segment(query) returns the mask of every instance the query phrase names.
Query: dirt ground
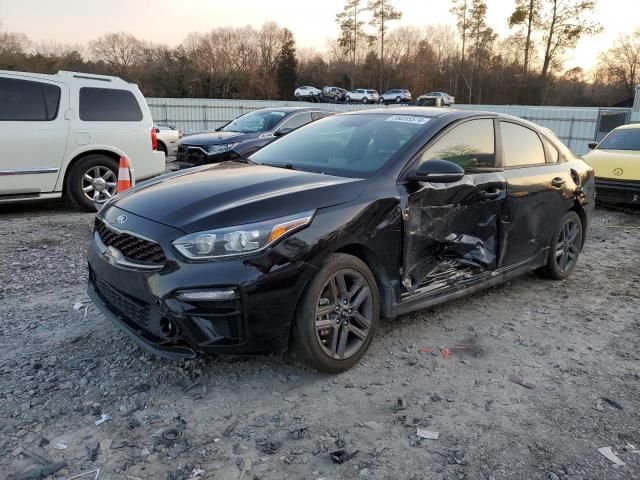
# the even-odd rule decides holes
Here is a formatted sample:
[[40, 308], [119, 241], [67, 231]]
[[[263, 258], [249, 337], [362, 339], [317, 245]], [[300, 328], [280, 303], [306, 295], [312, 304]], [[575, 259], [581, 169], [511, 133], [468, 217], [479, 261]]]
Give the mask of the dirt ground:
[[[0, 478], [41, 478], [54, 469], [53, 477], [63, 478], [100, 468], [100, 479], [496, 479], [640, 479], [640, 215], [598, 208], [589, 239], [574, 276], [556, 283], [530, 275], [461, 300], [384, 323], [362, 364], [336, 377], [311, 371], [282, 355], [203, 358], [182, 365], [160, 360], [144, 353], [94, 308], [75, 310], [73, 304], [86, 299], [86, 245], [89, 240], [93, 216], [57, 204], [1, 207], [0, 221]], [[597, 450], [609, 446], [626, 465], [617, 467]], [[340, 465], [332, 460], [329, 453], [341, 449], [356, 455]], [[419, 439], [416, 428], [440, 433], [438, 439]], [[102, 414], [112, 418], [96, 426]], [[521, 380], [531, 389], [509, 380]]]

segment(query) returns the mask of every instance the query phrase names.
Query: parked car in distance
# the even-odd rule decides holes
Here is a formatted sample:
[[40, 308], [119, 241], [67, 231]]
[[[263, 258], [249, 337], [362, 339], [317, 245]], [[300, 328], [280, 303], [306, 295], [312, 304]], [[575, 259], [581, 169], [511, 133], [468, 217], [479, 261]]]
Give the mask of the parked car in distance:
[[348, 92], [344, 89], [339, 87], [331, 86], [325, 86], [322, 90], [322, 96], [323, 98], [332, 100], [336, 102], [345, 101]]
[[0, 142], [2, 149], [0, 156], [0, 203], [28, 200], [66, 197], [83, 209], [92, 210], [113, 196], [116, 190], [119, 159], [122, 155], [128, 158], [133, 181], [153, 177], [165, 170], [164, 155], [156, 150], [156, 133], [148, 106], [138, 87], [115, 77], [63, 71], [50, 75], [0, 70]]
[[378, 102], [379, 98], [379, 94], [376, 90], [366, 89], [356, 89], [351, 91], [346, 94], [346, 102], [360, 102], [364, 104], [370, 103], [374, 103]]
[[330, 110], [319, 108], [297, 107], [283, 107], [281, 108], [267, 108], [253, 111], [239, 117], [214, 131], [197, 133], [185, 136], [179, 142], [176, 160], [181, 168], [204, 165], [248, 156], [279, 137], [283, 136], [300, 127], [318, 119], [335, 114]]
[[89, 295], [100, 310], [146, 349], [164, 357], [179, 359], [202, 353], [282, 352], [291, 344], [299, 358], [321, 371], [339, 372], [354, 366], [367, 351], [382, 317], [390, 318], [464, 296], [534, 270], [554, 279], [564, 279], [574, 272], [594, 208], [594, 170], [574, 155], [549, 131], [515, 117], [492, 113], [413, 107], [394, 107], [338, 114], [303, 127], [262, 148], [248, 159], [174, 173], [117, 196], [99, 212], [89, 250]]
[[294, 94], [295, 96], [300, 98], [303, 97], [318, 97], [323, 93], [320, 89], [310, 86], [302, 86], [295, 89]]
[[163, 152], [166, 157], [175, 157], [177, 153], [179, 139], [182, 138], [182, 131], [173, 126], [165, 125], [156, 125], [157, 141], [157, 150]]
[[640, 204], [640, 124], [630, 124], [614, 128], [600, 143], [594, 142], [589, 144], [590, 152], [583, 156], [583, 159], [595, 169], [596, 179], [596, 186], [598, 199], [606, 202], [630, 204]]
[[423, 106], [437, 106], [438, 100], [442, 106], [450, 106], [455, 104], [455, 97], [443, 92], [429, 92], [429, 93], [422, 95], [417, 98], [417, 104]]
[[379, 103], [394, 103], [411, 102], [412, 98], [411, 92], [405, 89], [393, 89], [386, 92], [379, 97]]

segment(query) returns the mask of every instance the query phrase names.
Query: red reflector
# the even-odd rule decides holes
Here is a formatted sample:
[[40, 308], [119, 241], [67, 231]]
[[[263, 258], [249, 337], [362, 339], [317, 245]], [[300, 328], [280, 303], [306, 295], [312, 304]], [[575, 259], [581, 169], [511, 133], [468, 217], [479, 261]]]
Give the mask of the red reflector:
[[157, 135], [156, 128], [154, 127], [152, 127], [151, 132], [151, 141], [152, 149], [155, 150], [157, 149]]

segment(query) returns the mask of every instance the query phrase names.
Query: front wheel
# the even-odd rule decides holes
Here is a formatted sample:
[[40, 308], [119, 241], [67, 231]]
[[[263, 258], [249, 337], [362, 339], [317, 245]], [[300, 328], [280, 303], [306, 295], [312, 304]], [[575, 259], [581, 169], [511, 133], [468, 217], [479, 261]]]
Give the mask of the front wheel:
[[401, 97], [396, 97], [396, 103], [401, 103]]
[[385, 100], [384, 102], [384, 98], [379, 98], [378, 102], [381, 104], [384, 104]]
[[345, 100], [346, 100], [347, 103], [350, 103], [351, 101], [351, 97], [349, 96], [347, 96]]
[[368, 100], [366, 97], [362, 99], [362, 103], [365, 104], [369, 103], [368, 102]]
[[547, 264], [538, 271], [542, 276], [558, 280], [567, 278], [575, 269], [582, 246], [583, 235], [582, 228], [582, 222], [579, 215], [575, 211], [570, 211], [564, 215], [557, 228], [551, 243]]
[[293, 335], [293, 344], [294, 350], [301, 360], [318, 370], [330, 373], [338, 373], [353, 367], [362, 357], [368, 349], [373, 339], [379, 320], [379, 295], [375, 278], [366, 264], [356, 257], [344, 254], [333, 254], [328, 257], [323, 266], [311, 282], [298, 307]]

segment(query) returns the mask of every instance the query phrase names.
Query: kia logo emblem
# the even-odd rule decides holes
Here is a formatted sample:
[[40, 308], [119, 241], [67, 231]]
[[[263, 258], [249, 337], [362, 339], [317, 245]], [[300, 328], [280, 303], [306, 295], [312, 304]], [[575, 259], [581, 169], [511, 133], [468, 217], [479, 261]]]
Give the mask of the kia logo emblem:
[[115, 223], [120, 224], [121, 224], [125, 223], [127, 219], [127, 215], [120, 215], [115, 219]]

